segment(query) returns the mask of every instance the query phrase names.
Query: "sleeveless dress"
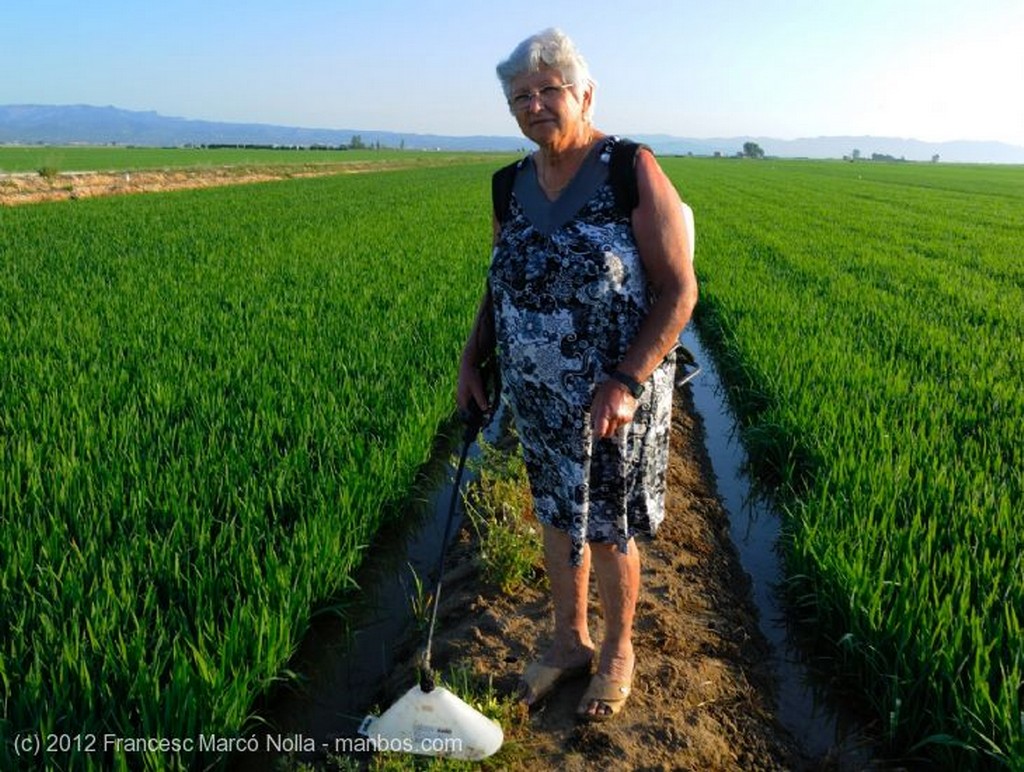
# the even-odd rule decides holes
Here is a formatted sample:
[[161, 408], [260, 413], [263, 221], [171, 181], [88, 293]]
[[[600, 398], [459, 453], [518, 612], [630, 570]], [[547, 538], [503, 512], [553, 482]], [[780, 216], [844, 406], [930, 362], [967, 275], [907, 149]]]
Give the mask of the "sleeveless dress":
[[571, 535], [571, 565], [581, 565], [584, 542], [613, 543], [624, 553], [631, 536], [654, 536], [663, 517], [675, 360], [673, 354], [666, 358], [646, 382], [633, 420], [611, 437], [594, 441], [589, 410], [596, 389], [620, 363], [650, 309], [652, 294], [632, 233], [630, 218], [617, 212], [607, 168], [614, 137], [597, 142], [564, 192], [553, 203], [541, 192], [533, 159], [523, 159], [516, 175], [509, 212], [494, 249], [489, 274], [504, 394], [520, 438], [537, 520]]

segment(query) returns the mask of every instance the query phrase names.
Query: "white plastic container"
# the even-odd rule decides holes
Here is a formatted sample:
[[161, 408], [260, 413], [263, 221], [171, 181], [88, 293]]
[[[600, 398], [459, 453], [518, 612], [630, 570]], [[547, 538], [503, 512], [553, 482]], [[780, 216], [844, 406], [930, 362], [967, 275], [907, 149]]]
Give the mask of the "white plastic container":
[[497, 722], [487, 718], [445, 688], [438, 686], [426, 693], [417, 685], [412, 688], [379, 717], [366, 716], [358, 731], [371, 740], [379, 752], [401, 752], [470, 760], [483, 759], [495, 753], [503, 744], [503, 730]]

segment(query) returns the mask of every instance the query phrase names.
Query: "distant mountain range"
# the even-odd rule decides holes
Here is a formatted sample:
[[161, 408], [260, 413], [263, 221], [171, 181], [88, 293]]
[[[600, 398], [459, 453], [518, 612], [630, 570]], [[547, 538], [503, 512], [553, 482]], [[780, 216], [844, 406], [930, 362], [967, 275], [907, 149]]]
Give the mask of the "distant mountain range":
[[[300, 146], [323, 145], [349, 145], [356, 135], [367, 145], [421, 149], [515, 152], [530, 145], [524, 138], [511, 136], [450, 136], [355, 129], [318, 129], [258, 124], [216, 122], [163, 116], [154, 111], [129, 111], [114, 107], [25, 105], [0, 106], [0, 144], [106, 144], [151, 146], [234, 144]], [[782, 140], [769, 137], [738, 137], [694, 139], [665, 135], [630, 135], [634, 139], [647, 143], [660, 155], [736, 155], [746, 142], [756, 142], [769, 157], [841, 158], [857, 152], [865, 159], [877, 154], [910, 161], [929, 161], [935, 156], [948, 162], [1024, 164], [1024, 147], [1004, 143], [967, 141], [933, 143], [910, 139], [864, 136], [838, 136]]]

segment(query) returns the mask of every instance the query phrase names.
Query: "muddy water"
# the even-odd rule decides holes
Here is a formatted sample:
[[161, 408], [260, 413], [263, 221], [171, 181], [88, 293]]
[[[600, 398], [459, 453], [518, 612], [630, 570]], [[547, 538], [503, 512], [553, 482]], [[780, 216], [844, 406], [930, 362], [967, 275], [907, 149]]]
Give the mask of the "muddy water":
[[780, 722], [798, 739], [805, 750], [817, 758], [828, 754], [845, 768], [864, 768], [871, 756], [858, 721], [840, 708], [824, 686], [824, 676], [817, 674], [809, 667], [789, 631], [779, 590], [784, 577], [777, 546], [780, 534], [780, 519], [768, 502], [753, 493], [751, 482], [746, 473], [747, 457], [739, 438], [739, 426], [726, 401], [723, 387], [711, 356], [706, 352], [692, 329], [687, 329], [682, 341], [694, 354], [703, 369], [691, 382], [695, 407], [704, 424], [707, 448], [715, 475], [719, 494], [729, 515], [731, 536], [743, 568], [750, 575], [753, 599], [759, 611], [761, 629], [773, 650], [773, 667], [778, 681], [777, 714]]

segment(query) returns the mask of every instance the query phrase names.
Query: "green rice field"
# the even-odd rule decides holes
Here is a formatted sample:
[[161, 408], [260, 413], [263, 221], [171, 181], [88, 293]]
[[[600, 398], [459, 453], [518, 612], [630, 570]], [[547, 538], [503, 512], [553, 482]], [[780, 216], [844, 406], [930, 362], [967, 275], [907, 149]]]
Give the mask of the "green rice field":
[[669, 159], [665, 165], [698, 214], [699, 328], [720, 354], [732, 400], [744, 420], [747, 449], [761, 478], [785, 505], [790, 589], [802, 616], [867, 697], [897, 752], [940, 759], [948, 769], [1024, 767], [1024, 636], [1021, 625], [1024, 612], [1024, 457], [1024, 168], [818, 162], [711, 163]]
[[[441, 167], [0, 209], [0, 767], [37, 766], [44, 757], [65, 768], [196, 765], [199, 752], [133, 754], [83, 745], [106, 736], [186, 738], [244, 733], [256, 698], [283, 673], [312, 616], [345, 591], [374, 534], [398, 509], [450, 414], [459, 352], [482, 287], [489, 251], [489, 174], [505, 160], [470, 158]], [[698, 328], [717, 354], [760, 478], [784, 508], [789, 585], [797, 612], [819, 632], [821, 644], [879, 717], [893, 754], [928, 758], [949, 769], [1024, 768], [1023, 522], [1024, 168], [668, 158], [662, 163], [697, 215]], [[24, 754], [23, 737], [76, 737], [52, 756]]]
[[[314, 611], [351, 586], [350, 576], [385, 516], [395, 517], [452, 406], [456, 362], [479, 296], [488, 257], [487, 167], [346, 176], [214, 190], [84, 201], [81, 206], [37, 205], [0, 210], [0, 536], [0, 769], [13, 767], [12, 740], [19, 736], [92, 738], [62, 756], [71, 766], [115, 764], [118, 755], [96, 746], [95, 738], [234, 736], [245, 727], [254, 698], [280, 675]], [[197, 756], [182, 752], [180, 762], [193, 767]]]

